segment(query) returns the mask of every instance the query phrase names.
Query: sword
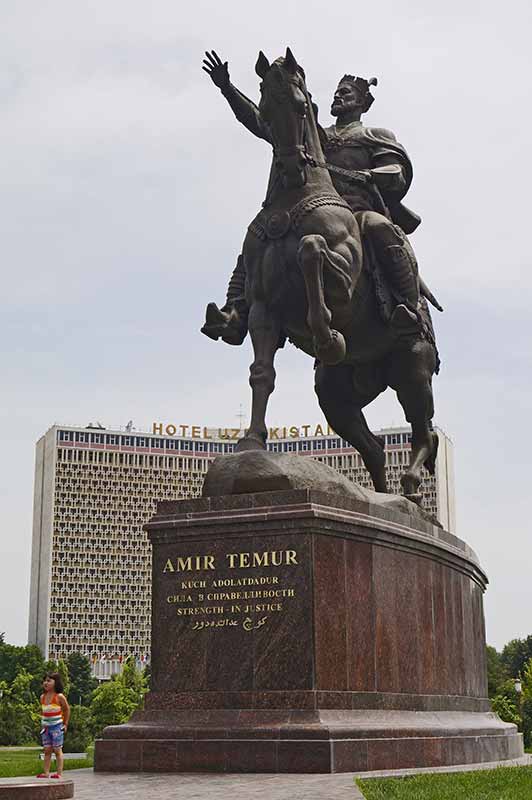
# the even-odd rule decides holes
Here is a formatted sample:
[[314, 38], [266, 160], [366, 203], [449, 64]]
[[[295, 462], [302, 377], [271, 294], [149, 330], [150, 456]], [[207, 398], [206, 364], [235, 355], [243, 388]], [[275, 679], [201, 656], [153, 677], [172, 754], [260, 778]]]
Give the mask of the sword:
[[424, 281], [420, 276], [419, 278], [420, 294], [426, 298], [438, 311], [443, 312], [443, 307], [439, 303], [430, 290]]

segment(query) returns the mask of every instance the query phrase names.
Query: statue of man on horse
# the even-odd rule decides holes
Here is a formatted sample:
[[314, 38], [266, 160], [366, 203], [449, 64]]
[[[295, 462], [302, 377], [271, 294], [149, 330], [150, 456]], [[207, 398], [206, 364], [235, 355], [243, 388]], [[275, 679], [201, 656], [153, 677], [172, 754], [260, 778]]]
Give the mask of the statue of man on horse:
[[410, 185], [413, 170], [405, 150], [388, 130], [363, 127], [361, 117], [374, 101], [370, 89], [377, 82], [345, 74], [336, 88], [331, 111], [338, 121], [325, 130], [317, 123], [317, 109], [307, 88], [304, 71], [288, 48], [285, 56], [272, 63], [260, 52], [255, 69], [261, 80], [261, 99], [258, 107], [230, 83], [228, 68], [213, 50], [206, 54], [203, 67], [225, 96], [236, 116], [251, 132], [273, 145], [273, 160], [266, 197], [261, 210], [249, 226], [223, 309], [210, 302], [202, 332], [231, 344], [241, 344], [249, 329], [255, 357], [250, 369], [252, 409], [250, 427], [238, 445], [237, 450], [265, 448], [266, 436], [265, 413], [275, 379], [274, 356], [287, 338], [316, 360], [316, 390], [321, 408], [332, 429], [358, 449], [378, 491], [387, 491], [383, 442], [370, 431], [361, 410], [389, 386], [394, 389], [412, 427], [412, 451], [410, 463], [401, 478], [404, 494], [420, 504], [421, 467], [434, 471], [438, 440], [432, 429], [433, 403], [431, 378], [440, 365], [427, 300], [442, 310], [419, 276], [417, 262], [407, 237], [421, 221], [401, 203]]
[[[344, 74], [339, 83], [332, 102], [331, 113], [338, 121], [327, 128], [318, 126], [323, 150], [335, 189], [359, 217], [365, 242], [372, 247], [380, 277], [391, 289], [388, 295], [381, 291], [378, 295], [383, 314], [390, 324], [399, 328], [416, 327], [419, 323], [418, 307], [420, 290], [439, 310], [441, 308], [426, 285], [419, 277], [416, 258], [406, 235], [415, 231], [421, 221], [417, 215], [401, 203], [412, 182], [412, 165], [404, 147], [398, 143], [393, 133], [387, 129], [365, 127], [361, 121], [362, 115], [369, 110], [374, 100], [370, 90], [378, 81]], [[229, 283], [225, 305], [220, 309], [213, 303], [209, 304], [206, 323], [201, 331], [214, 339], [221, 338], [229, 344], [240, 344], [246, 336], [248, 310], [244, 294], [245, 278], [243, 260], [240, 256]], [[227, 100], [237, 119], [256, 136], [271, 142], [271, 133], [261, 116], [258, 107], [231, 83], [227, 63], [223, 63], [216, 52], [205, 53], [204, 69]]]

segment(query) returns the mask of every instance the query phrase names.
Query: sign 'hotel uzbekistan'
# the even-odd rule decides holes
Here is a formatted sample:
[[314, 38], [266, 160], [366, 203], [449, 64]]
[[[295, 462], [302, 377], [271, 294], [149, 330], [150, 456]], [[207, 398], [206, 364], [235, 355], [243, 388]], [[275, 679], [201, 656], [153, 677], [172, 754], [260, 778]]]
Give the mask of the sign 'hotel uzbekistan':
[[[165, 424], [161, 422], [152, 422], [152, 435], [180, 436], [201, 439], [238, 439], [246, 432], [239, 428], [210, 428], [206, 426], [177, 424]], [[306, 438], [335, 435], [331, 427], [327, 424], [307, 425], [297, 426], [293, 425], [289, 426], [269, 427], [268, 436], [270, 440], [302, 437]]]

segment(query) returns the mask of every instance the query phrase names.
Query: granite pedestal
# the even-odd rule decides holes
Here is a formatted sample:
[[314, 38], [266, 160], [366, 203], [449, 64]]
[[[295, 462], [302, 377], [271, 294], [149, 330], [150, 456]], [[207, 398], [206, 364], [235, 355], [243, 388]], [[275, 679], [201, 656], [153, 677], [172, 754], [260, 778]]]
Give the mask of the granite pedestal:
[[22, 778], [8, 779], [0, 780], [0, 800], [67, 800], [74, 797], [74, 784], [72, 780], [42, 779], [35, 779], [27, 777]]
[[96, 745], [95, 770], [118, 771], [336, 772], [440, 766], [512, 759], [523, 755], [522, 735], [491, 712], [487, 694], [485, 639], [482, 595], [488, 581], [473, 551], [460, 539], [423, 519], [349, 498], [305, 489], [159, 503], [157, 514], [147, 527], [153, 548], [152, 685], [143, 709], [126, 725], [108, 727]]

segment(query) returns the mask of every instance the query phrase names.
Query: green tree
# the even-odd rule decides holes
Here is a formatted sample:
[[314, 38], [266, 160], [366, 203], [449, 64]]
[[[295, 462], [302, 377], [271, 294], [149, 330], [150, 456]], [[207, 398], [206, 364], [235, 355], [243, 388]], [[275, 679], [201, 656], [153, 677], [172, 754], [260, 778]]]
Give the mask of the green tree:
[[525, 639], [515, 639], [506, 644], [501, 653], [501, 661], [506, 670], [508, 677], [515, 678], [521, 673], [523, 673], [526, 664], [532, 657], [532, 634]]
[[515, 689], [515, 679], [509, 679], [500, 684], [497, 694], [492, 700], [492, 710], [496, 713], [505, 721], [515, 723], [524, 735], [525, 746], [532, 746], [532, 658], [525, 665], [521, 678], [522, 690], [521, 696]]
[[90, 706], [93, 723], [93, 732], [96, 737], [100, 736], [104, 728], [109, 725], [117, 725], [126, 722], [138, 705], [138, 700], [134, 691], [126, 687], [119, 679], [115, 678], [101, 685], [94, 691]]
[[519, 702], [519, 698], [518, 694], [515, 689], [515, 684], [514, 679], [508, 679], [501, 683], [498, 688], [497, 696], [505, 697], [513, 704], [518, 708]]
[[0, 702], [0, 745], [21, 745], [37, 739], [40, 723], [40, 715], [37, 699], [32, 689], [32, 676], [22, 667], [10, 685], [5, 681], [0, 682], [1, 697]]
[[24, 670], [32, 676], [31, 687], [35, 694], [39, 694], [45, 669], [45, 664], [44, 659], [40, 650], [36, 645], [17, 646], [6, 643], [3, 635], [0, 641], [0, 679], [10, 685], [12, 683], [19, 671]]
[[115, 676], [108, 682], [98, 687], [93, 694], [90, 706], [93, 719], [93, 730], [96, 737], [100, 736], [103, 728], [109, 725], [121, 724], [127, 721], [135, 710], [142, 706], [144, 695], [147, 690], [146, 681], [143, 672], [137, 669], [134, 657], [129, 657], [124, 664], [121, 674]]
[[528, 747], [532, 746], [532, 657], [525, 665], [521, 676], [522, 680], [522, 693], [521, 704], [522, 728], [524, 736], [525, 746]]
[[502, 720], [519, 725], [521, 721], [517, 705], [504, 695], [497, 695], [491, 700], [492, 710], [499, 715]]
[[508, 675], [500, 655], [494, 647], [488, 645], [486, 649], [487, 657], [488, 687], [488, 697], [494, 697], [498, 693], [498, 689], [501, 684], [511, 676]]
[[125, 687], [134, 691], [141, 701], [147, 690], [147, 683], [145, 677], [144, 671], [137, 669], [135, 658], [131, 655], [125, 662], [121, 673], [118, 679], [122, 682]]
[[88, 706], [91, 695], [98, 685], [97, 680], [92, 677], [91, 672], [91, 665], [88, 658], [79, 653], [71, 653], [66, 660], [71, 683], [69, 697], [69, 702], [72, 704]]
[[60, 658], [58, 664], [57, 671], [61, 677], [65, 696], [69, 697], [70, 687], [70, 679], [69, 672], [67, 664], [64, 659]]
[[67, 732], [64, 744], [64, 751], [72, 753], [83, 753], [91, 743], [93, 739], [92, 733], [93, 725], [92, 715], [90, 709], [84, 706], [74, 704], [71, 708], [71, 714]]
[[148, 691], [150, 690], [151, 686], [151, 664], [147, 664], [144, 668], [142, 672], [145, 685], [146, 686]]
[[526, 663], [521, 673], [522, 689], [523, 697], [528, 699], [532, 699], [532, 657]]

